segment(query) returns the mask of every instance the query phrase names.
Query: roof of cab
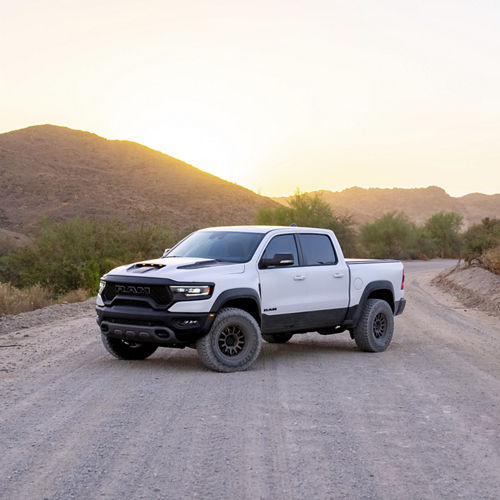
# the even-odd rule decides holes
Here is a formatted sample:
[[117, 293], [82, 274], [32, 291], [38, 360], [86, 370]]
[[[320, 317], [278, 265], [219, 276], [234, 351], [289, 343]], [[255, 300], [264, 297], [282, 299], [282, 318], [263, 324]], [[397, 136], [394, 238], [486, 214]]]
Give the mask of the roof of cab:
[[277, 230], [287, 230], [308, 231], [314, 230], [315, 231], [326, 231], [326, 229], [305, 227], [291, 226], [276, 226], [254, 225], [244, 225], [240, 226], [226, 226], [212, 227], [201, 229], [199, 231], [233, 231], [237, 232], [260, 233], [266, 233]]

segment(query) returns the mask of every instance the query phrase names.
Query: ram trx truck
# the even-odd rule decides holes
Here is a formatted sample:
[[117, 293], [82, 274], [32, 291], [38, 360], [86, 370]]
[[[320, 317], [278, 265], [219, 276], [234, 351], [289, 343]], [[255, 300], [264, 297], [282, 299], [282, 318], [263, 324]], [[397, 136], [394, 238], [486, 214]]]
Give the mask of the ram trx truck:
[[120, 359], [146, 359], [159, 347], [196, 348], [202, 362], [209, 368], [223, 373], [248, 369], [256, 361], [262, 346], [262, 339], [270, 343], [285, 343], [298, 333], [315, 332], [324, 335], [337, 334], [347, 330], [361, 351], [380, 352], [387, 349], [393, 336], [394, 316], [401, 314], [405, 308], [404, 289], [404, 270], [401, 262], [392, 260], [359, 260], [345, 259], [336, 237], [331, 230], [299, 227], [238, 226], [208, 228], [194, 232], [166, 251], [161, 258], [125, 265], [114, 269], [102, 277], [96, 307], [103, 345], [112, 355]]

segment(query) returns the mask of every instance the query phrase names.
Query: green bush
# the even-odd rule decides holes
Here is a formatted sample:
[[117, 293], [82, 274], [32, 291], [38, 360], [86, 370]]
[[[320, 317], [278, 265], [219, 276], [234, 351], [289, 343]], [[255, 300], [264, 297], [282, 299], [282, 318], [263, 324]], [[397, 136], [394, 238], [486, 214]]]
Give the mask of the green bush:
[[374, 222], [363, 225], [360, 230], [360, 243], [366, 256], [372, 258], [388, 258], [403, 259], [416, 258], [418, 255], [417, 243], [418, 239], [418, 234], [417, 227], [408, 218], [404, 213], [390, 212], [382, 216]]
[[346, 256], [351, 256], [354, 254], [356, 245], [356, 235], [351, 218], [348, 216], [338, 216], [334, 215], [329, 205], [317, 195], [303, 194], [298, 190], [289, 202], [289, 206], [280, 206], [274, 209], [261, 209], [258, 213], [255, 220], [256, 224], [268, 225], [287, 226], [293, 223], [303, 227], [314, 227], [330, 229], [334, 231], [341, 245]]
[[452, 212], [439, 212], [430, 217], [424, 225], [424, 236], [426, 240], [426, 253], [428, 257], [438, 256], [442, 258], [457, 258], [460, 256], [461, 244], [461, 238], [459, 232], [463, 219], [459, 214]]
[[484, 218], [480, 224], [476, 224], [470, 227], [463, 235], [463, 254], [465, 259], [469, 264], [475, 259], [480, 259], [487, 251], [500, 245], [500, 219], [492, 218], [494, 219]]
[[40, 233], [33, 246], [19, 249], [12, 252], [0, 259], [0, 280], [10, 282], [19, 287], [27, 287], [39, 284], [52, 290], [56, 296], [75, 289], [82, 288], [93, 294], [97, 292], [100, 276], [117, 265], [162, 255], [165, 247], [170, 246], [176, 239], [169, 231], [154, 225], [144, 225], [130, 228], [117, 221], [99, 222], [81, 217], [77, 217], [60, 224], [52, 224], [45, 220], [40, 222]]

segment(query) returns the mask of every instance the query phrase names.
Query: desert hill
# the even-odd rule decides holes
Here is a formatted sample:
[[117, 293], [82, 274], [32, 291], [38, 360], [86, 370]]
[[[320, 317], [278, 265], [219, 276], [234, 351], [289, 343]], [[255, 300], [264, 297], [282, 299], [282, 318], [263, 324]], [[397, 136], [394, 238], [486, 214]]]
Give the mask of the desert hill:
[[[371, 188], [367, 189], [355, 187], [338, 192], [326, 191], [316, 191], [310, 194], [317, 194], [330, 205], [334, 213], [341, 215], [351, 215], [355, 224], [361, 224], [373, 221], [388, 211], [404, 211], [411, 220], [418, 224], [422, 224], [432, 215], [441, 211], [453, 211], [462, 215], [464, 222], [463, 228], [479, 222], [485, 217], [495, 217], [500, 218], [500, 194], [490, 195], [475, 193], [459, 197], [452, 197], [439, 187], [432, 186], [427, 188], [407, 189], [398, 188], [390, 189]], [[288, 197], [272, 198], [280, 203], [286, 204]]]
[[275, 206], [275, 202], [244, 188], [199, 170], [181, 161], [133, 142], [108, 140], [91, 133], [50, 125], [42, 125], [0, 134], [0, 228], [13, 234], [30, 234], [41, 216], [60, 221], [78, 215], [134, 222], [151, 221], [172, 228], [185, 228], [218, 225], [252, 223], [259, 208]]

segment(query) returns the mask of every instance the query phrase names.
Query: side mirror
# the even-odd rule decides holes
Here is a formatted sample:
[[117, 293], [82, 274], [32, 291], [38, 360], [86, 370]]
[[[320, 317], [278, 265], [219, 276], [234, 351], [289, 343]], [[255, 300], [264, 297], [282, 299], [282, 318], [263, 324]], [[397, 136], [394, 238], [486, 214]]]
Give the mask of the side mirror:
[[166, 257], [168, 254], [168, 252], [172, 249], [168, 248], [166, 249], [165, 249], [161, 257], [162, 258]]
[[259, 267], [262, 269], [270, 267], [279, 267], [292, 266], [294, 263], [294, 258], [292, 254], [284, 253], [279, 253], [270, 258], [262, 258], [260, 262]]

